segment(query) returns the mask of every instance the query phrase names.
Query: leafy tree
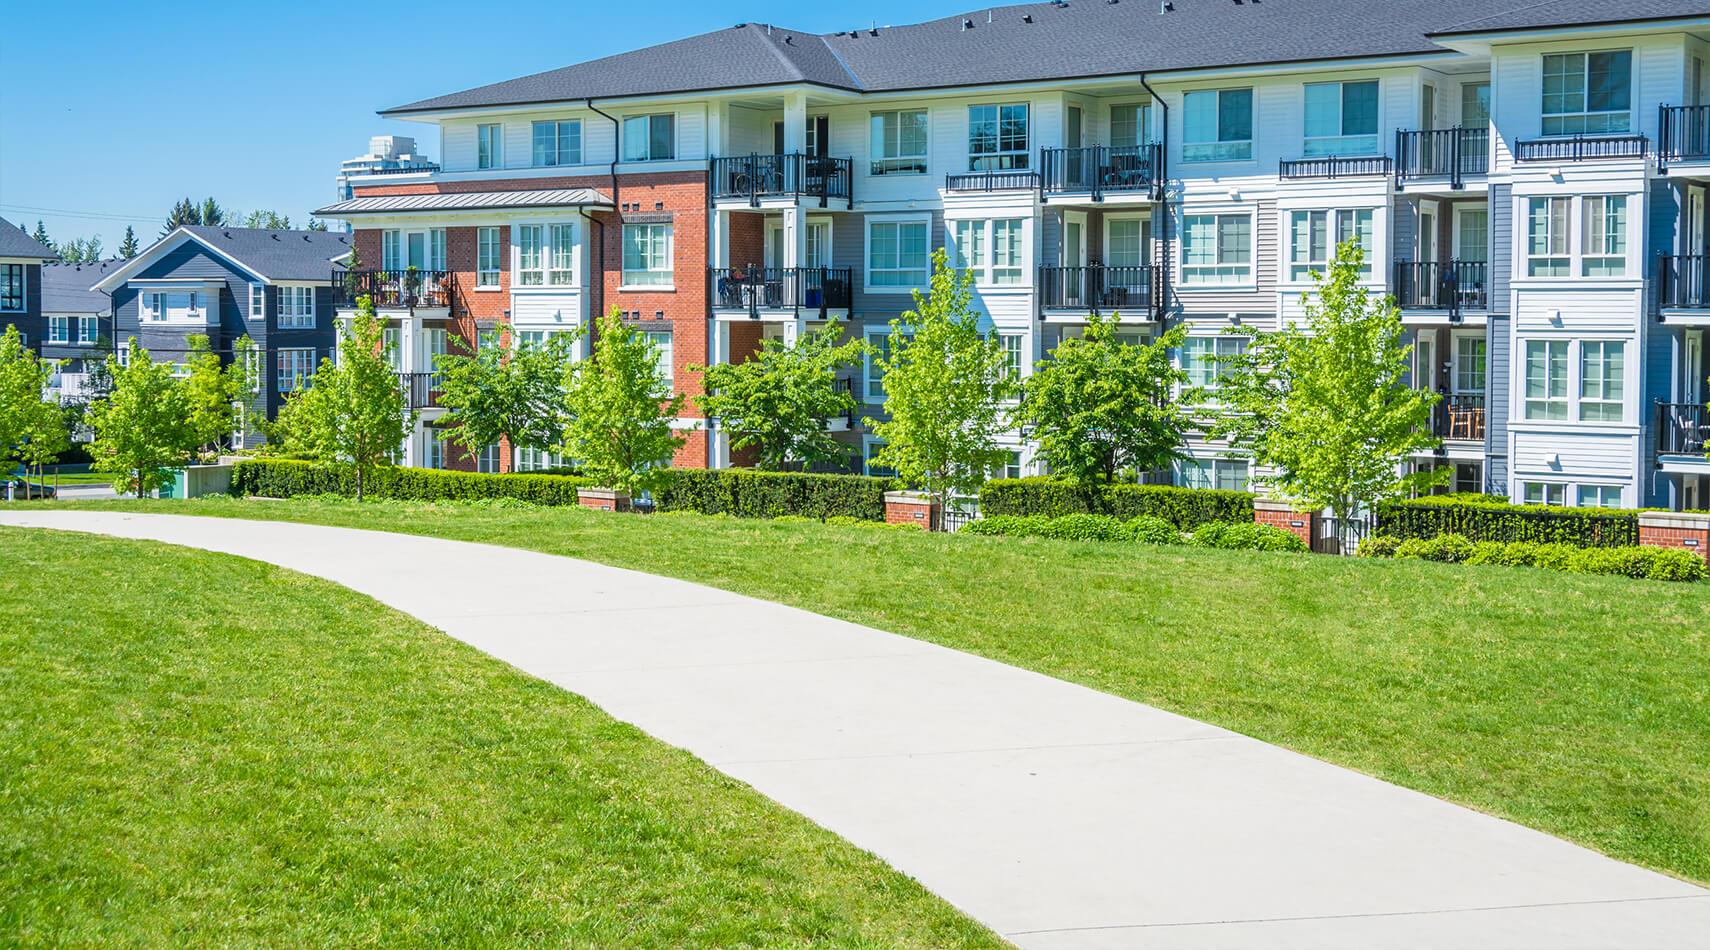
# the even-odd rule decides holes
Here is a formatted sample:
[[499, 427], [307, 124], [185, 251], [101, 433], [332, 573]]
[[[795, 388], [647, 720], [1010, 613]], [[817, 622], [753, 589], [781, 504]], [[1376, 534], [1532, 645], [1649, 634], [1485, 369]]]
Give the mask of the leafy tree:
[[68, 418], [64, 409], [56, 401], [46, 398], [46, 388], [54, 368], [54, 361], [40, 359], [35, 352], [24, 346], [18, 328], [9, 325], [0, 336], [0, 459], [38, 468], [49, 463], [69, 446]]
[[225, 370], [233, 400], [233, 431], [240, 440], [245, 439], [252, 428], [252, 422], [264, 422], [264, 416], [252, 418], [251, 413], [261, 411], [260, 397], [262, 392], [262, 362], [264, 351], [246, 333], [233, 343], [233, 358]]
[[240, 217], [235, 212], [228, 214], [228, 219], [241, 222], [241, 226], [246, 228], [269, 229], [291, 229], [290, 218], [271, 210], [256, 210]]
[[543, 344], [518, 341], [514, 333], [509, 351], [499, 345], [496, 336], [472, 350], [460, 337], [456, 340], [464, 352], [441, 354], [434, 359], [439, 380], [440, 404], [450, 409], [444, 418], [451, 440], [474, 454], [504, 438], [516, 447], [546, 450], [562, 441], [567, 421], [564, 399], [563, 383], [571, 364], [569, 337], [555, 334]]
[[705, 413], [730, 430], [732, 449], [757, 449], [760, 469], [781, 470], [839, 461], [847, 456], [847, 449], [826, 431], [826, 419], [849, 413], [858, 404], [851, 393], [834, 388], [838, 369], [858, 361], [866, 347], [859, 339], [839, 344], [843, 329], [834, 322], [801, 336], [790, 346], [774, 340], [764, 340], [758, 353], [746, 362], [701, 367], [707, 392], [697, 400]]
[[633, 494], [656, 487], [665, 476], [664, 466], [685, 440], [670, 425], [684, 405], [684, 395], [672, 392], [672, 380], [658, 365], [658, 348], [645, 334], [626, 325], [615, 308], [598, 321], [591, 358], [573, 362], [565, 376], [565, 406], [570, 418], [560, 450], [577, 461], [585, 473], [604, 486]]
[[1022, 385], [1022, 399], [1011, 416], [1015, 427], [1032, 430], [1052, 471], [1070, 476], [1087, 490], [1111, 483], [1122, 469], [1145, 471], [1163, 468], [1177, 458], [1193, 420], [1174, 397], [1174, 387], [1187, 381], [1187, 374], [1173, 364], [1170, 351], [1181, 346], [1186, 336], [1186, 326], [1178, 326], [1148, 344], [1126, 344], [1117, 336], [1118, 318], [1093, 314], [1082, 337], [1064, 340]]
[[138, 243], [132, 226], [127, 225], [117, 254], [122, 258], [128, 260], [136, 256], [139, 251]]
[[101, 259], [103, 248], [100, 236], [93, 236], [87, 239], [75, 238], [58, 247], [61, 260], [67, 263], [94, 263]]
[[227, 364], [212, 350], [207, 335], [194, 334], [186, 338], [191, 351], [185, 362], [188, 370], [184, 382], [191, 413], [191, 423], [196, 432], [199, 446], [206, 451], [215, 451], [245, 423], [244, 412], [258, 391], [257, 368], [253, 354], [257, 351], [253, 342], [246, 334], [234, 344], [234, 358]]
[[57, 250], [57, 246], [49, 237], [42, 222], [39, 218], [32, 236], [36, 241], [51, 250]]
[[357, 315], [341, 331], [340, 360], [324, 359], [305, 387], [287, 400], [270, 432], [284, 451], [306, 454], [325, 463], [352, 466], [356, 477], [356, 497], [361, 500], [373, 469], [388, 464], [413, 429], [416, 414], [406, 410], [398, 376], [392, 364], [382, 322], [377, 316], [371, 297], [359, 297]]
[[971, 277], [948, 268], [944, 250], [934, 252], [930, 293], [914, 292], [915, 309], [892, 322], [885, 351], [874, 356], [875, 365], [883, 375], [888, 421], [864, 420], [884, 443], [873, 462], [894, 469], [901, 478], [934, 496], [943, 508], [954, 495], [976, 493], [991, 470], [1007, 461], [1007, 453], [995, 445], [995, 437], [1003, 428], [1003, 405], [1017, 390], [1001, 340], [979, 331], [978, 314], [971, 308]]
[[177, 378], [172, 364], [157, 363], [132, 338], [128, 344], [128, 366], [109, 356], [109, 369], [114, 385], [108, 399], [92, 406], [91, 421], [96, 437], [91, 449], [95, 470], [115, 474], [114, 490], [133, 492], [139, 497], [167, 483], [169, 469], [184, 462], [197, 445], [197, 435], [191, 420], [191, 408], [184, 384]]
[[1332, 510], [1345, 544], [1353, 537], [1353, 517], [1362, 506], [1399, 497], [1443, 481], [1448, 471], [1403, 474], [1410, 457], [1437, 448], [1441, 441], [1430, 434], [1430, 415], [1439, 395], [1410, 387], [1407, 377], [1411, 353], [1394, 299], [1374, 299], [1360, 283], [1364, 255], [1356, 240], [1340, 245], [1327, 274], [1314, 274], [1316, 287], [1305, 303], [1305, 329], [1295, 325], [1257, 335], [1245, 354], [1218, 358], [1228, 368], [1217, 395], [1224, 409], [1211, 423], [1211, 433], [1250, 448], [1257, 464], [1275, 469], [1274, 489], [1299, 503]]

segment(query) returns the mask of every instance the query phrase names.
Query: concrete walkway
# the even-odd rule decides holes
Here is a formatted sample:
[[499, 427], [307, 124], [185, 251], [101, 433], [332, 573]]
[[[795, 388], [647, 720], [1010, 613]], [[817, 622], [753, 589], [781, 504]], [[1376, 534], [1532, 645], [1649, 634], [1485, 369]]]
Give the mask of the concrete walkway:
[[348, 529], [196, 517], [65, 511], [0, 511], [0, 525], [39, 526], [163, 541], [262, 560], [335, 581], [421, 619], [513, 665], [589, 698], [614, 715], [682, 748], [886, 860], [1016, 943], [1029, 948], [1710, 948], [1710, 892], [1530, 830], [1204, 724], [968, 654], [685, 582], [508, 548]]

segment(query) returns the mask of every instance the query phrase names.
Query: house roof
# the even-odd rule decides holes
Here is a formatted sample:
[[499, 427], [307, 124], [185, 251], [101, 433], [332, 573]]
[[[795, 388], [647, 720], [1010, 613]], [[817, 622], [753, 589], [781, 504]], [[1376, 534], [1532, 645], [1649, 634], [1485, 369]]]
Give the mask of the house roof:
[[274, 229], [257, 229], [183, 224], [137, 255], [100, 277], [96, 286], [104, 290], [111, 290], [171, 250], [191, 240], [214, 252], [261, 280], [270, 282], [283, 280], [329, 282], [333, 271], [342, 267], [341, 261], [351, 253], [350, 236], [341, 232]]
[[59, 255], [36, 240], [20, 227], [0, 217], [0, 257], [19, 258], [32, 258], [44, 260], [57, 260]]
[[613, 202], [611, 198], [593, 189], [576, 188], [543, 190], [384, 195], [352, 198], [315, 211], [315, 216], [337, 218], [369, 214], [556, 207], [611, 207]]
[[1710, 14], [1710, 0], [1440, 0], [1424, 3], [1378, 0], [1171, 0], [1163, 12], [1157, 0], [1071, 0], [997, 7], [906, 26], [859, 29], [824, 35], [750, 23], [562, 68], [398, 106], [382, 114], [667, 94], [798, 83], [865, 92], [951, 87], [1273, 63], [1446, 52], [1429, 38], [1439, 32], [1514, 28]]
[[93, 288], [96, 283], [126, 263], [122, 258], [89, 263], [57, 263], [44, 266], [41, 273], [42, 309], [43, 314], [106, 314], [111, 308], [110, 298]]

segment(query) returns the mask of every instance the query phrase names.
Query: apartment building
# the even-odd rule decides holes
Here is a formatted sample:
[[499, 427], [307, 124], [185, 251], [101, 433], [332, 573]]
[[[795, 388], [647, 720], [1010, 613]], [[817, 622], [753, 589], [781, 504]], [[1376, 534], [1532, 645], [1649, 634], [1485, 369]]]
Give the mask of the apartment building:
[[[689, 364], [746, 360], [762, 337], [787, 340], [833, 317], [878, 346], [927, 279], [930, 254], [940, 246], [975, 277], [975, 303], [1023, 375], [1096, 312], [1116, 313], [1136, 339], [1185, 322], [1191, 338], [1178, 357], [1198, 384], [1216, 387], [1210, 356], [1244, 346], [1239, 329], [1266, 330], [1296, 318], [1336, 242], [1357, 237], [1368, 251], [1370, 290], [1395, 295], [1416, 345], [1414, 383], [1445, 395], [1434, 425], [1445, 447], [1413, 464], [1453, 468], [1452, 486], [1559, 504], [1706, 506], [1703, 335], [1710, 318], [1705, 272], [1705, 188], [1710, 185], [1710, 92], [1705, 79], [1710, 0], [1647, 0], [1630, 4], [1457, 0], [1421, 5], [1358, 0], [1077, 0], [995, 8], [914, 25], [811, 34], [755, 23], [393, 108], [382, 114], [438, 128], [441, 171], [351, 178], [352, 199], [316, 213], [351, 220], [360, 258], [414, 372], [448, 346], [507, 319], [519, 334], [561, 333], [614, 306], [661, 341], [678, 390], [699, 392]], [[1237, 448], [1195, 438], [1189, 459], [1162, 476], [1183, 484], [1243, 487], [1254, 473]], [[693, 409], [679, 423], [690, 438], [677, 464], [732, 465], [726, 436]], [[878, 415], [884, 386], [869, 362], [842, 381]], [[859, 459], [872, 457], [872, 436], [832, 420]], [[1038, 470], [1030, 444], [1012, 435], [1013, 473]], [[494, 449], [491, 468], [544, 464]], [[426, 429], [407, 455], [436, 463]]]
[[9, 221], [0, 217], [0, 334], [9, 326], [16, 327], [26, 345], [39, 351], [46, 329], [42, 314], [42, 267], [60, 259], [58, 254]]

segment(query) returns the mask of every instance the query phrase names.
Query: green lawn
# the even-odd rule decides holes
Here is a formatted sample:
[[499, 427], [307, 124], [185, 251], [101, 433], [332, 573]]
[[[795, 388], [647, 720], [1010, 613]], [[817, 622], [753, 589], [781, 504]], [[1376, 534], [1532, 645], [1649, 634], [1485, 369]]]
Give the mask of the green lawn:
[[531, 679], [447, 636], [336, 585], [241, 559], [138, 542], [0, 528], [0, 943], [7, 946], [368, 945], [776, 946], [999, 946], [1002, 942], [869, 854], [553, 686]]
[[83, 506], [309, 521], [512, 545], [688, 578], [974, 652], [1198, 718], [1582, 842], [1608, 854], [1707, 883], [1710, 873], [1710, 587], [1505, 568], [960, 536], [688, 516], [621, 516], [577, 510], [298, 500], [282, 502], [215, 500], [195, 502], [106, 502]]

